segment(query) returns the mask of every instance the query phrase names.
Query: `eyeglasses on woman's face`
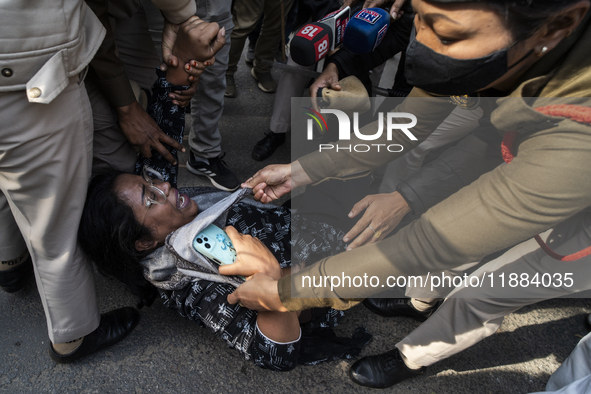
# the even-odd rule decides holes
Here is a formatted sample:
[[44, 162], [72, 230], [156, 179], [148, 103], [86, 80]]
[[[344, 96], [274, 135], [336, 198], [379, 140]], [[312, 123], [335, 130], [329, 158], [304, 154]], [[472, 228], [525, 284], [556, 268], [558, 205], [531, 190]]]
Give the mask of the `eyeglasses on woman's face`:
[[143, 167], [142, 175], [143, 179], [149, 184], [148, 188], [146, 190], [144, 197], [143, 205], [149, 208], [153, 204], [164, 204], [167, 202], [167, 198], [166, 194], [162, 190], [155, 186], [160, 184], [164, 182], [162, 175], [153, 169], [147, 166]]

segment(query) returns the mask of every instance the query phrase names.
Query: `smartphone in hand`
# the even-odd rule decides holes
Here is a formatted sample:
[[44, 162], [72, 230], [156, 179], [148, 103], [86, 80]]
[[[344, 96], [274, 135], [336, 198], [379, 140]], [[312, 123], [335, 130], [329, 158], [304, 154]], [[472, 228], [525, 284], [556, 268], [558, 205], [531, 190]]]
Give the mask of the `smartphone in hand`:
[[225, 265], [234, 263], [237, 255], [234, 247], [230, 239], [225, 232], [214, 224], [210, 224], [195, 237], [193, 241], [193, 246], [196, 251], [202, 254], [220, 265]]

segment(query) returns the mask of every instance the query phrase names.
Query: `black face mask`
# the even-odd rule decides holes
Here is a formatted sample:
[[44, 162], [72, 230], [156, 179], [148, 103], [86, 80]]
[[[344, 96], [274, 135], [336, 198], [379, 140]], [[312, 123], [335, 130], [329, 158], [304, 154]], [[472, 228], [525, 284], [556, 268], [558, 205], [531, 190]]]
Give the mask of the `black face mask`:
[[505, 74], [511, 69], [533, 53], [533, 49], [510, 67], [508, 65], [508, 51], [514, 44], [509, 47], [480, 58], [468, 59], [456, 59], [436, 52], [416, 40], [416, 32], [413, 25], [409, 44], [406, 53], [405, 74], [407, 81], [411, 84], [428, 92], [441, 95], [462, 95], [471, 94], [487, 86]]

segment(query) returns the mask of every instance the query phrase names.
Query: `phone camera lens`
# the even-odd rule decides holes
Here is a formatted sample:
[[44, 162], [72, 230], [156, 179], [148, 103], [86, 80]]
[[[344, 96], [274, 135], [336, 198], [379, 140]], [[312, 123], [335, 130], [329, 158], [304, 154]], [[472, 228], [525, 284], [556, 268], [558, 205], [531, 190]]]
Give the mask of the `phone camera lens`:
[[206, 237], [203, 238], [205, 242], [208, 242], [208, 238]]
[[203, 243], [203, 240], [201, 238], [197, 238], [196, 242], [197, 240], [197, 244], [198, 242], [199, 244]]
[[204, 246], [209, 249], [210, 248], [211, 248], [210, 244], [206, 243], [205, 242]]

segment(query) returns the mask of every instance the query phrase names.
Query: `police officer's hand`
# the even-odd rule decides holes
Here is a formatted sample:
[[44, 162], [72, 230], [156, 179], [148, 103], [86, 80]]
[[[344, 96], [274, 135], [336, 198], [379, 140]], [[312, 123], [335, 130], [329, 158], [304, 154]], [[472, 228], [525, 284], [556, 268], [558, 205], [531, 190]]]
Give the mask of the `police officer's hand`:
[[253, 189], [253, 193], [255, 200], [260, 201], [264, 203], [268, 203], [279, 198], [288, 193], [294, 188], [312, 183], [311, 179], [303, 169], [298, 159], [290, 164], [280, 164], [267, 166], [258, 172], [241, 185], [242, 188], [249, 187]]
[[117, 108], [119, 124], [123, 132], [127, 139], [132, 145], [136, 146], [145, 157], [151, 158], [151, 147], [157, 151], [167, 160], [173, 164], [177, 164], [174, 158], [171, 154], [161, 143], [165, 143], [182, 152], [186, 150], [176, 141], [162, 132], [155, 122], [141, 107], [137, 101], [127, 106]]
[[343, 242], [348, 242], [355, 238], [355, 240], [349, 244], [348, 249], [352, 249], [366, 244], [373, 243], [385, 238], [388, 234], [396, 228], [404, 216], [410, 211], [410, 207], [404, 198], [397, 192], [366, 196], [354, 206], [349, 214], [350, 219], [356, 216], [361, 212], [366, 210], [363, 216], [343, 238]]
[[225, 44], [225, 28], [220, 29], [219, 25], [215, 22], [206, 22], [198, 18], [187, 20], [179, 26], [175, 43], [174, 41], [173, 53], [179, 60], [187, 62], [194, 60], [203, 62], [210, 61]]
[[[167, 50], [166, 59], [168, 56], [168, 63], [176, 65], [180, 62], [184, 64], [183, 69], [187, 74], [187, 81], [182, 85], [192, 85], [189, 89], [182, 91], [174, 91], [169, 93], [169, 97], [173, 100], [172, 103], [184, 108], [189, 105], [191, 99], [197, 91], [197, 86], [201, 75], [207, 68], [215, 63], [215, 55], [203, 61], [192, 60], [182, 56], [191, 56], [191, 54], [181, 50], [187, 43], [182, 44], [186, 39], [185, 30], [180, 29], [176, 43], [172, 44], [173, 46], [172, 50]], [[168, 67], [167, 63], [162, 63], [160, 67], [161, 71], [166, 71]], [[169, 43], [165, 44], [162, 46], [168, 48]], [[226, 42], [223, 36], [221, 41]]]
[[242, 187], [249, 187], [253, 189], [253, 193], [255, 200], [267, 203], [277, 199], [290, 192], [292, 188], [291, 168], [290, 164], [284, 164], [282, 165], [270, 165], [257, 172], [242, 185]]

